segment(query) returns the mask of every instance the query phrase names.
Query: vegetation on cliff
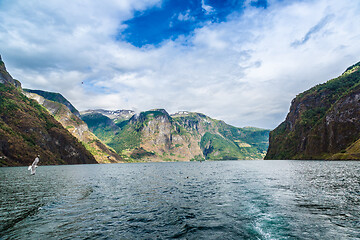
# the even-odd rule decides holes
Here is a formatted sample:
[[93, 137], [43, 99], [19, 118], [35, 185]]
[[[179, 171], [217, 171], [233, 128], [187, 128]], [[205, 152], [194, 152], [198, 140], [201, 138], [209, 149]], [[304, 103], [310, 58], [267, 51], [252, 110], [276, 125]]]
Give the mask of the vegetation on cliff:
[[199, 113], [192, 113], [188, 112], [170, 115], [164, 109], [156, 109], [149, 111], [143, 112], [137, 115], [133, 115], [130, 119], [111, 119], [99, 113], [93, 112], [82, 115], [82, 119], [86, 122], [91, 130], [102, 140], [114, 149], [128, 161], [181, 161], [198, 160], [259, 159], [263, 158], [266, 152], [268, 141], [268, 130], [252, 128], [237, 128]]
[[360, 128], [360, 62], [347, 69], [342, 75], [323, 84], [318, 85], [300, 94], [293, 100], [288, 114], [284, 122], [270, 133], [270, 142], [268, 152], [265, 159], [359, 159], [359, 150]]

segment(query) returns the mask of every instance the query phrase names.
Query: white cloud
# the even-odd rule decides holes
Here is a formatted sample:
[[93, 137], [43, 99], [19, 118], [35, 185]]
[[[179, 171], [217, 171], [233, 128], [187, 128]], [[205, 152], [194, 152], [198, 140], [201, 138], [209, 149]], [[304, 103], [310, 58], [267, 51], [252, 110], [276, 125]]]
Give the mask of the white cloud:
[[[150, 46], [137, 48], [128, 43], [114, 40], [116, 33], [125, 27], [122, 22], [132, 17], [134, 11], [161, 5], [160, 1], [107, 1], [98, 4], [94, 1], [68, 2], [65, 7], [63, 1], [53, 1], [44, 3], [29, 1], [3, 1], [0, 13], [0, 51], [10, 73], [22, 82], [24, 87], [60, 92], [81, 110], [89, 108], [130, 109], [146, 110], [154, 108], [165, 108], [170, 112], [181, 110], [199, 111], [237, 126], [255, 126], [273, 128], [283, 120], [287, 112], [292, 98], [298, 93], [338, 75], [350, 65], [360, 60], [360, 30], [357, 25], [360, 19], [360, 4], [351, 0], [339, 1], [332, 0], [304, 1], [282, 5], [273, 0], [266, 9], [259, 9], [248, 7], [242, 15], [233, 14], [225, 23], [208, 24], [196, 30], [189, 36], [182, 36], [173, 41], [165, 41], [157, 48]], [[294, 47], [296, 40], [302, 43]], [[327, 15], [332, 17], [325, 21]], [[187, 18], [185, 13], [182, 18]]]
[[178, 17], [176, 18], [180, 21], [195, 21], [195, 17], [191, 16], [190, 12], [191, 12], [189, 8], [185, 13], [179, 13]]
[[205, 4], [205, 0], [201, 0], [201, 5], [203, 10], [208, 14], [212, 12], [214, 12], [214, 10], [212, 6]]

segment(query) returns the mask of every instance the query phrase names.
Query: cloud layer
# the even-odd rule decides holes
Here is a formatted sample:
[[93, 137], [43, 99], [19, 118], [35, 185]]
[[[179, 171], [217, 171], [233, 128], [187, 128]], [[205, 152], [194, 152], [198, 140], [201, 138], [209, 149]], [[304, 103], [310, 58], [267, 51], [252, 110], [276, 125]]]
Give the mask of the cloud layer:
[[[126, 109], [147, 110], [153, 108], [166, 108], [170, 113], [180, 110], [199, 111], [237, 126], [255, 126], [269, 128], [275, 128], [286, 116], [291, 100], [297, 94], [309, 88], [339, 75], [349, 66], [360, 60], [360, 29], [357, 25], [360, 19], [360, 4], [355, 1], [345, 0], [292, 1], [286, 4], [275, 1], [269, 1], [266, 9], [253, 8], [250, 1], [242, 12], [229, 15], [226, 21], [219, 23], [209, 23], [196, 29], [190, 35], [181, 35], [172, 40], [166, 39], [158, 46], [148, 45], [138, 48], [116, 36], [128, 27], [123, 23], [133, 17], [135, 12], [144, 11], [151, 8], [161, 8], [162, 2], [157, 0], [137, 1], [109, 1], [98, 3], [94, 1], [68, 2], [65, 6], [63, 1], [51, 1], [47, 3], [34, 0], [26, 1], [0, 1], [0, 51], [10, 73], [22, 82], [24, 87], [59, 92], [67, 98], [80, 110], [91, 108]], [[181, 20], [192, 19], [191, 11], [186, 11]], [[198, 0], [207, 5], [211, 7], [207, 1]]]

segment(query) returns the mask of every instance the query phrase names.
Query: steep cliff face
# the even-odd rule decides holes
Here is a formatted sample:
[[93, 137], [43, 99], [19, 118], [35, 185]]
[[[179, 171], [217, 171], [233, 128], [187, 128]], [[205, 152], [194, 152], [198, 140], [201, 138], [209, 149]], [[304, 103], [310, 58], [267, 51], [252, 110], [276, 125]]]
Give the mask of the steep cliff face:
[[293, 100], [288, 114], [284, 122], [280, 124], [277, 128], [270, 133], [270, 142], [268, 152], [265, 159], [359, 159], [359, 153], [354, 151], [356, 143], [360, 136], [360, 62], [350, 67], [339, 77], [331, 80], [324, 84], [319, 85], [299, 95]]
[[19, 82], [15, 80], [7, 73], [4, 63], [0, 61], [1, 82], [0, 85], [0, 166], [12, 166], [27, 165], [31, 164], [37, 154], [40, 154], [41, 165], [52, 164], [72, 164], [97, 163], [93, 157], [77, 140], [40, 105], [37, 102], [26, 97], [22, 92]]
[[99, 113], [93, 114], [88, 113], [82, 116], [83, 120], [89, 125], [89, 127], [96, 135], [129, 161], [178, 161], [201, 160], [205, 159], [212, 160], [239, 159], [256, 159], [263, 158], [267, 148], [269, 130], [250, 128], [236, 128], [198, 113], [182, 112], [170, 116], [164, 109], [156, 109], [132, 116], [130, 119], [121, 121], [113, 121]]
[[[100, 141], [88, 128], [87, 124], [80, 119], [76, 114], [80, 114], [79, 113], [74, 106], [59, 93], [54, 93], [36, 90], [31, 90], [27, 89], [23, 92], [28, 98], [36, 100], [40, 104], [46, 108], [55, 118], [58, 121], [75, 137], [81, 142], [82, 142], [85, 147], [95, 158], [98, 163], [114, 163], [123, 162], [123, 159], [113, 150]], [[38, 95], [39, 92], [42, 93], [42, 96]], [[51, 99], [46, 99], [47, 96]], [[57, 102], [58, 99], [61, 102]], [[66, 102], [66, 105], [62, 104]], [[55, 101], [51, 100], [54, 99]]]
[[155, 155], [147, 156], [147, 159], [169, 161], [185, 161], [199, 159], [204, 157], [198, 143], [199, 143], [199, 136], [189, 134], [189, 132], [181, 131], [181, 126], [164, 110], [160, 109], [156, 109], [151, 111], [140, 113], [139, 117], [133, 117], [130, 121], [130, 126], [136, 126], [140, 133], [141, 143], [140, 148], [152, 153]]

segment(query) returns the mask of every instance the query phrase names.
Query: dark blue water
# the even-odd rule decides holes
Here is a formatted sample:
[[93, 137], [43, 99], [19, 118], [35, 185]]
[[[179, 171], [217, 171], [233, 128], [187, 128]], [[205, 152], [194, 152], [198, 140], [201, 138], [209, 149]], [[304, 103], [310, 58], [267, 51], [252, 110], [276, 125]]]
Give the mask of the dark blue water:
[[40, 166], [34, 176], [30, 175], [25, 167], [0, 168], [0, 239], [178, 239], [360, 239], [360, 162], [283, 161], [226, 161], [222, 162], [151, 163], [65, 166]]

